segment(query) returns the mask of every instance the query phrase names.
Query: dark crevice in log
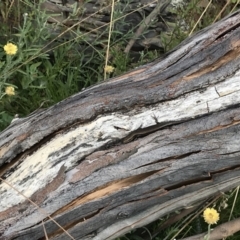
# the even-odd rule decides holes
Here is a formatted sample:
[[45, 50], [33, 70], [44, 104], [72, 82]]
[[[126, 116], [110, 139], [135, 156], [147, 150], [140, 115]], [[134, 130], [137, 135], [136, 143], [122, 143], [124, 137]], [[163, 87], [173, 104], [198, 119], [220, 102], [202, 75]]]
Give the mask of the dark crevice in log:
[[164, 158], [154, 161], [150, 162], [152, 163], [142, 165], [136, 168], [132, 169], [133, 170], [134, 170], [146, 167], [147, 166], [156, 165], [154, 164], [165, 162], [174, 161], [188, 157], [192, 155], [194, 155], [199, 153], [202, 151], [194, 151], [196, 152], [192, 152], [176, 156]]
[[88, 201], [95, 198], [100, 198], [105, 196], [106, 195], [115, 191], [119, 191], [121, 189], [125, 187], [130, 187], [130, 186], [142, 181], [147, 178], [148, 178], [158, 172], [160, 170], [156, 170], [152, 171], [146, 172], [145, 173], [119, 180], [112, 182], [109, 183], [98, 188], [94, 189], [90, 192], [81, 196], [77, 199], [75, 199], [67, 205], [62, 209], [60, 209], [51, 216], [53, 216], [57, 215], [65, 211], [67, 211], [68, 208], [72, 208], [84, 203], [85, 203], [87, 199]]
[[216, 171], [211, 171], [210, 174], [212, 176], [215, 174], [219, 174], [220, 173], [229, 171], [234, 170], [239, 170], [240, 169], [240, 165], [232, 165], [234, 166], [224, 168]]
[[128, 131], [130, 130], [120, 127], [116, 126], [112, 126], [117, 130], [121, 130]]
[[231, 33], [233, 32], [231, 31], [238, 30], [240, 26], [240, 24], [237, 24], [233, 26], [228, 28], [229, 29], [225, 29], [227, 30], [223, 32], [219, 35], [217, 37], [215, 41], [221, 40], [222, 38], [226, 37]]
[[215, 86], [214, 88], [215, 90], [219, 97], [220, 97], [220, 95]]
[[176, 156], [174, 156], [173, 159], [177, 159], [177, 160], [185, 158], [199, 153], [202, 151], [192, 151], [194, 152], [190, 152], [182, 155]]
[[[88, 215], [83, 218], [77, 220], [67, 224], [63, 226], [62, 227], [67, 231], [78, 224], [86, 221], [89, 219], [90, 219], [99, 214], [104, 208], [101, 208], [99, 209], [93, 213], [92, 213]], [[64, 234], [65, 234], [63, 230], [59, 228], [57, 228], [59, 229], [55, 231], [48, 235], [49, 238], [52, 238], [58, 235], [63, 233]]]
[[[234, 109], [238, 109], [240, 107], [240, 103], [235, 103], [231, 104], [231, 106], [228, 106], [229, 111], [230, 110]], [[234, 121], [237, 125], [240, 121], [240, 120], [238, 121]]]
[[166, 187], [164, 188], [165, 190], [171, 192], [169, 191], [175, 190], [180, 188], [185, 187], [189, 185], [194, 185], [194, 184], [206, 181], [211, 181], [211, 177], [198, 177], [200, 178], [195, 178], [190, 180], [184, 181], [179, 184], [173, 185], [169, 187]]
[[228, 156], [234, 154], [240, 153], [240, 151], [234, 151], [230, 153], [225, 153], [221, 154], [221, 153], [218, 155], [224, 156]]
[[175, 126], [181, 123], [188, 122], [186, 121], [183, 120], [179, 121], [171, 121], [159, 123], [155, 125], [148, 127], [144, 128], [138, 127], [140, 128], [132, 132], [121, 141], [124, 143], [128, 143], [135, 140], [146, 136], [161, 129], [162, 130], [166, 128], [168, 128], [174, 125]]

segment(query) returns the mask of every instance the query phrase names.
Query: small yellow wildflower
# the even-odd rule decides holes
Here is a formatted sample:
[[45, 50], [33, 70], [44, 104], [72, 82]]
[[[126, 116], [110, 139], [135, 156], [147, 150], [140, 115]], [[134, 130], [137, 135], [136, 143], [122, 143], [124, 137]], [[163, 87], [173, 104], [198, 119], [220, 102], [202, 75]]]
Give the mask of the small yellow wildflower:
[[209, 224], [209, 225], [212, 224], [216, 224], [219, 219], [219, 213], [213, 208], [206, 208], [204, 212], [203, 211], [203, 215], [205, 222]]
[[15, 95], [15, 91], [14, 87], [10, 86], [8, 86], [5, 88], [5, 92], [8, 96], [12, 96]]
[[4, 47], [4, 51], [5, 51], [7, 55], [15, 55], [16, 54], [18, 49], [16, 45], [11, 43], [7, 43]]
[[104, 67], [106, 68], [105, 69], [106, 73], [112, 73], [114, 71], [114, 67], [113, 67], [109, 65], [108, 65]]

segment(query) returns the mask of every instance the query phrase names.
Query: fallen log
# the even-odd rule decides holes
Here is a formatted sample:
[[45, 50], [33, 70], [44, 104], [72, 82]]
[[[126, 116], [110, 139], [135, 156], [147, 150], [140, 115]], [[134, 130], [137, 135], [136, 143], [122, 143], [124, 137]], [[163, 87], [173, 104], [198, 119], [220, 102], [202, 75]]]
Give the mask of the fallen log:
[[1, 174], [0, 193], [1, 198], [0, 213], [0, 239], [43, 239], [45, 230], [49, 239], [114, 239], [130, 230], [144, 225], [174, 211], [192, 206], [222, 192], [232, 189], [240, 184], [240, 92], [240, 10], [231, 15], [194, 35], [186, 40], [166, 56], [122, 75], [86, 89], [46, 110], [16, 120], [0, 134], [0, 170]]

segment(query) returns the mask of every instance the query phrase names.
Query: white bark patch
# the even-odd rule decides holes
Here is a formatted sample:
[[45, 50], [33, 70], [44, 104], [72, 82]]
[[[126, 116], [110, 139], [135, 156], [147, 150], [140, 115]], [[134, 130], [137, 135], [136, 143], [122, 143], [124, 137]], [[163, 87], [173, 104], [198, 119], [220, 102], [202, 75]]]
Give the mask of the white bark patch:
[[[219, 111], [235, 103], [240, 103], [240, 71], [236, 75], [214, 86], [202, 91], [196, 91], [185, 95], [175, 100], [157, 104], [153, 107], [134, 110], [124, 114], [119, 113], [100, 116], [95, 120], [89, 123], [80, 125], [64, 133], [57, 135], [34, 153], [26, 157], [22, 163], [18, 167], [6, 180], [26, 196], [30, 197], [33, 193], [42, 188], [52, 181], [57, 174], [63, 163], [68, 169], [73, 167], [78, 160], [91, 153], [108, 142], [114, 139], [122, 139], [135, 130], [152, 126], [156, 124], [156, 120], [160, 123], [164, 122], [185, 120], [195, 118], [209, 112]], [[0, 211], [5, 210], [25, 200], [22, 196], [5, 184], [1, 182], [0, 189], [1, 200]]]

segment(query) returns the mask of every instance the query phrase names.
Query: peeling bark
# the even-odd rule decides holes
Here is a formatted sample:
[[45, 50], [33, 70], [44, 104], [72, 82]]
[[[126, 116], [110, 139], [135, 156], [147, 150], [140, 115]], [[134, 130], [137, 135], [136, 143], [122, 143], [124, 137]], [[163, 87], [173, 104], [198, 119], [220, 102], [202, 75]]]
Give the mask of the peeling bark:
[[[43, 220], [49, 239], [57, 240], [70, 238], [48, 217], [54, 218], [74, 239], [92, 239], [97, 240], [113, 239], [132, 229], [145, 225], [158, 218], [179, 209], [187, 208], [212, 196], [231, 189], [240, 184], [240, 107], [240, 53], [240, 10], [217, 23], [190, 37], [165, 57], [138, 68], [121, 76], [91, 87], [43, 111], [15, 121], [0, 134], [0, 170], [2, 178], [13, 187], [2, 181], [0, 185], [1, 204], [0, 209], [0, 239], [44, 239]], [[40, 210], [12, 188], [19, 190], [23, 195], [36, 202]]]

